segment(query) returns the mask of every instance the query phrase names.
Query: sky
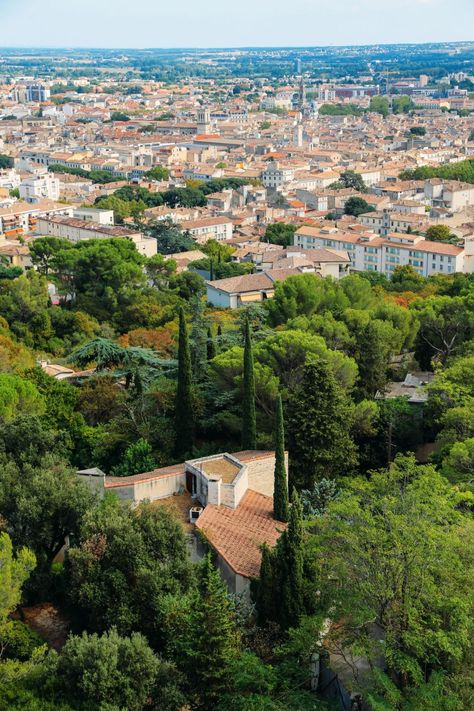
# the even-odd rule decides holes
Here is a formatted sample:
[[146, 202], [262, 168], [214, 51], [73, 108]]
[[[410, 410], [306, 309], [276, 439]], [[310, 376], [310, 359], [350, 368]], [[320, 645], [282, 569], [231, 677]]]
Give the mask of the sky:
[[474, 40], [474, 0], [142, 0], [7, 0], [0, 0], [0, 46], [32, 47], [228, 47], [251, 46], [299, 46], [429, 42]]

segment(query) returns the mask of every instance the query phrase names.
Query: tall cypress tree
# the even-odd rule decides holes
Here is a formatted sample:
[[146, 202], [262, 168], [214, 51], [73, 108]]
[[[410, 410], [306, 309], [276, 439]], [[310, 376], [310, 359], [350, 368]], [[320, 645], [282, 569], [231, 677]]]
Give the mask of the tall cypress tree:
[[178, 354], [178, 375], [175, 408], [175, 432], [176, 436], [175, 445], [175, 452], [177, 456], [183, 456], [192, 451], [195, 423], [194, 418], [192, 392], [192, 377], [191, 360], [187, 328], [184, 311], [182, 306], [179, 311], [179, 331]]
[[274, 482], [273, 507], [273, 514], [275, 519], [285, 522], [288, 520], [288, 487], [285, 460], [284, 429], [283, 409], [281, 395], [279, 395], [277, 401], [275, 435], [275, 459]]
[[206, 374], [207, 368], [207, 331], [204, 319], [204, 304], [200, 298], [195, 298], [190, 302], [191, 310], [191, 320], [193, 324], [190, 341], [190, 349], [191, 355], [192, 371], [194, 382], [202, 381]]
[[279, 540], [277, 552], [280, 570], [279, 593], [280, 597], [279, 620], [282, 627], [286, 629], [297, 626], [304, 612], [303, 581], [303, 532], [301, 500], [295, 490], [293, 490], [290, 510], [288, 527]]
[[277, 621], [284, 630], [297, 626], [301, 618], [307, 610], [304, 594], [304, 580], [303, 576], [304, 560], [304, 544], [301, 501], [295, 490], [293, 490], [288, 527], [281, 535], [274, 550], [264, 546], [262, 550], [262, 558], [256, 598], [256, 605], [259, 625], [268, 620]]
[[255, 398], [255, 381], [253, 353], [250, 322], [247, 318], [245, 329], [244, 363], [243, 378], [243, 409], [242, 432], [242, 445], [243, 449], [253, 450], [256, 449], [256, 421]]
[[275, 553], [265, 543], [262, 548], [262, 556], [256, 598], [256, 609], [259, 624], [263, 624], [269, 620], [276, 620], [275, 597], [274, 563]]
[[216, 345], [210, 326], [207, 331], [207, 360], [209, 361], [213, 359], [217, 354]]

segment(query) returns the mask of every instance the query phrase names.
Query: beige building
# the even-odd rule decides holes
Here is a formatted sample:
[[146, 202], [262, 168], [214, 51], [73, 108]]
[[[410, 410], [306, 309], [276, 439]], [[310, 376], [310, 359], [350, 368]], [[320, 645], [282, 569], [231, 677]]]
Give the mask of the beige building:
[[198, 244], [204, 244], [212, 239], [218, 241], [227, 241], [232, 238], [233, 230], [233, 223], [229, 218], [221, 217], [209, 217], [195, 220], [188, 220], [185, 224], [185, 229]]

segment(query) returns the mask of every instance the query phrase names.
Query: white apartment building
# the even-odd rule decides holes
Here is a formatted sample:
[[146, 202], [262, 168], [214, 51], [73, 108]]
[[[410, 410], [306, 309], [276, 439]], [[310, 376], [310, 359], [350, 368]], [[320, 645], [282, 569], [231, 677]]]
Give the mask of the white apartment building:
[[474, 185], [455, 181], [446, 181], [439, 179], [432, 179], [425, 182], [425, 199], [433, 206], [447, 208], [455, 212], [465, 209], [467, 207], [474, 205]]
[[98, 208], [88, 208], [83, 207], [79, 208], [74, 208], [74, 218], [88, 222], [93, 222], [100, 225], [105, 225], [114, 226], [114, 214], [113, 210], [102, 209]]
[[261, 174], [261, 179], [263, 184], [266, 188], [277, 189], [290, 182], [294, 179], [294, 169], [289, 167], [281, 167], [276, 161], [270, 161]]
[[198, 244], [203, 244], [212, 239], [218, 241], [226, 241], [232, 239], [233, 229], [233, 222], [228, 218], [220, 217], [214, 218], [205, 218], [194, 220], [188, 220], [185, 224], [185, 229]]
[[29, 203], [36, 203], [46, 199], [58, 201], [60, 196], [60, 180], [51, 173], [46, 173], [32, 176], [22, 181], [19, 186], [20, 198]]
[[36, 228], [39, 217], [48, 217], [56, 215], [72, 216], [73, 208], [69, 205], [59, 204], [46, 200], [38, 203], [30, 204], [20, 201], [16, 202], [8, 208], [0, 209], [0, 235], [15, 238], [26, 233], [33, 232]]
[[321, 229], [310, 227], [301, 227], [295, 234], [294, 245], [304, 249], [318, 249], [322, 247], [346, 250], [351, 258], [351, 271], [378, 271], [389, 277], [397, 266], [411, 265], [420, 275], [425, 277], [435, 274], [451, 274], [457, 272], [470, 273], [474, 271], [474, 241], [466, 241], [466, 246], [462, 247], [444, 243], [429, 241], [418, 235], [399, 233], [392, 233], [382, 237], [374, 234], [358, 235], [340, 231], [335, 228]]

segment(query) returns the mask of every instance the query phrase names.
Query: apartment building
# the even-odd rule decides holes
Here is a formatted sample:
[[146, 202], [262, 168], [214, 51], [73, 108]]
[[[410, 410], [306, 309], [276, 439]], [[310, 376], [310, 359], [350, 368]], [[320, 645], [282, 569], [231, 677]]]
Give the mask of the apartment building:
[[294, 168], [280, 166], [277, 161], [270, 161], [261, 174], [261, 178], [264, 188], [277, 189], [290, 182], [294, 179]]
[[39, 217], [48, 217], [61, 215], [66, 216], [71, 216], [73, 211], [72, 206], [59, 204], [46, 200], [38, 203], [30, 204], [20, 201], [16, 202], [8, 208], [0, 209], [0, 235], [13, 238], [35, 230]]
[[425, 197], [428, 203], [433, 206], [447, 208], [455, 212], [474, 205], [474, 185], [469, 184], [456, 181], [444, 181], [440, 179], [432, 179], [425, 182]]
[[390, 277], [397, 266], [410, 265], [421, 275], [426, 277], [435, 274], [450, 274], [456, 272], [471, 273], [474, 269], [474, 241], [466, 241], [466, 247], [430, 241], [418, 235], [402, 233], [393, 233], [383, 236], [367, 233], [360, 235], [340, 231], [335, 228], [321, 229], [310, 227], [301, 227], [295, 234], [294, 245], [304, 249], [319, 249], [323, 247], [346, 250], [351, 259], [351, 271], [378, 271]]
[[219, 241], [226, 241], [232, 239], [233, 229], [233, 223], [229, 218], [221, 217], [212, 217], [193, 220], [188, 220], [185, 224], [185, 229], [198, 244], [203, 244], [212, 239]]
[[50, 173], [46, 173], [39, 175], [35, 175], [25, 179], [20, 183], [19, 188], [20, 198], [29, 203], [36, 203], [46, 199], [55, 201], [59, 200], [60, 194], [60, 180]]

